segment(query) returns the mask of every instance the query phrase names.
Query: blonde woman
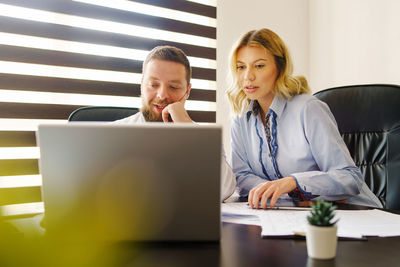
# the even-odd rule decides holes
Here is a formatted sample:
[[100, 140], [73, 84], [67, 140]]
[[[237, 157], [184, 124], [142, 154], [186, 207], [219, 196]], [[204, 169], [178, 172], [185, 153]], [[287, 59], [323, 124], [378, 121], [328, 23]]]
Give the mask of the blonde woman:
[[266, 28], [255, 31], [250, 31], [240, 38], [231, 55], [232, 86], [227, 91], [230, 103], [237, 116], [233, 120], [231, 129], [232, 147], [232, 167], [236, 177], [239, 196], [248, 196], [249, 205], [253, 208], [267, 208], [267, 202], [272, 208], [280, 197], [297, 200], [309, 200], [317, 198], [333, 201], [345, 200], [349, 203], [378, 207], [383, 206], [366, 185], [359, 170], [355, 165], [338, 131], [335, 120], [327, 105], [310, 95], [311, 91], [305, 78], [292, 76], [293, 67], [287, 47], [278, 35]]

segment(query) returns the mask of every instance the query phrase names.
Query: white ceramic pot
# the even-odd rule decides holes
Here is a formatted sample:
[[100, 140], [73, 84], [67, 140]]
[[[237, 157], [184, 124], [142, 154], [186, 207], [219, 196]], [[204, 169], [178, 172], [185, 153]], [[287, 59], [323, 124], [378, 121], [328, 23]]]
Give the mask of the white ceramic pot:
[[337, 242], [337, 226], [323, 227], [307, 224], [306, 239], [308, 256], [315, 259], [330, 259], [334, 258], [336, 254]]

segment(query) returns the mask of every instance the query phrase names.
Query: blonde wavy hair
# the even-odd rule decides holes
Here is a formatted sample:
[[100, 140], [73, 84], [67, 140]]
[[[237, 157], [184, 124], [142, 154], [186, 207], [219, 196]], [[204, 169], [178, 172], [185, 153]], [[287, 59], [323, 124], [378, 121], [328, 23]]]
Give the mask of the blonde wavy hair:
[[278, 35], [269, 29], [264, 28], [259, 30], [253, 30], [243, 35], [233, 47], [230, 56], [230, 81], [231, 83], [227, 91], [229, 101], [234, 112], [239, 115], [248, 108], [250, 101], [242, 89], [239, 85], [237, 77], [237, 54], [240, 49], [246, 46], [256, 46], [263, 47], [273, 55], [278, 73], [274, 90], [277, 95], [284, 98], [289, 99], [294, 96], [305, 93], [312, 93], [304, 76], [292, 76], [293, 72], [293, 66], [288, 49], [284, 43]]

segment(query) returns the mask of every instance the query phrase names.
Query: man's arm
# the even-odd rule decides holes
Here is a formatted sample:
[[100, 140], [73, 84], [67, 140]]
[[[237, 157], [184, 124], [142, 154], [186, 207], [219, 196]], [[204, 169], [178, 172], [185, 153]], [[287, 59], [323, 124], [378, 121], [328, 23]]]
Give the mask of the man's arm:
[[169, 116], [170, 116], [173, 122], [193, 122], [184, 107], [184, 103], [180, 101], [170, 104], [163, 109], [162, 113], [162, 117], [164, 122], [169, 122]]
[[233, 193], [236, 187], [236, 179], [231, 167], [226, 160], [226, 158], [225, 151], [223, 150], [221, 166], [221, 201], [223, 201], [230, 197]]

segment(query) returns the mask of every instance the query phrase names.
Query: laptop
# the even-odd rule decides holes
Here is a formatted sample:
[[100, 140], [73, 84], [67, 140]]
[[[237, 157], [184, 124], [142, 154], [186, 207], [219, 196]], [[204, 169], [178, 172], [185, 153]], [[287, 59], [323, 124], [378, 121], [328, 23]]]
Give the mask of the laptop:
[[87, 123], [78, 122], [62, 125], [38, 125], [37, 140], [40, 147], [40, 171], [43, 179], [42, 194], [44, 204], [46, 233], [50, 236], [63, 236], [67, 238], [79, 238], [87, 240], [122, 241], [218, 241], [220, 237], [220, 174], [222, 141], [222, 127], [217, 125], [175, 124], [154, 123], [125, 125], [102, 123]]

